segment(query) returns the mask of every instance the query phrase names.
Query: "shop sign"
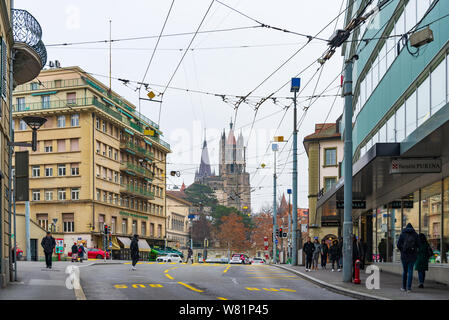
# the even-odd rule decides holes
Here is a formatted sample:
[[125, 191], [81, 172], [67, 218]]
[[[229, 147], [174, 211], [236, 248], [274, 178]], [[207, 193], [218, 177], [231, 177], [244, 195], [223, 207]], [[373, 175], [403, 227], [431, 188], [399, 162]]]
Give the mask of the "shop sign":
[[[352, 205], [352, 209], [366, 209], [366, 201], [364, 200], [353, 200]], [[344, 201], [337, 201], [336, 205], [337, 209], [344, 209]]]
[[[402, 201], [402, 207], [405, 208], [409, 209], [413, 208], [413, 201]], [[391, 202], [391, 208], [394, 209], [401, 209], [401, 201], [395, 201]]]
[[399, 158], [397, 159], [392, 159], [390, 169], [390, 174], [402, 174], [425, 173], [440, 173], [442, 166], [441, 158], [435, 159], [437, 158]]

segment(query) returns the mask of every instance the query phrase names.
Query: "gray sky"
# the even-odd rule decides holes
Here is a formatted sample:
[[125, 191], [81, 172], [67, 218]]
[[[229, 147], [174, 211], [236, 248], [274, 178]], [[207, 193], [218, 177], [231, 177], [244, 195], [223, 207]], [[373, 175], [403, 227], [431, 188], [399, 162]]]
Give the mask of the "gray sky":
[[[266, 28], [249, 29], [197, 35], [191, 46], [194, 50], [188, 52], [169, 86], [204, 91], [209, 93], [245, 96], [255, 88], [304, 44], [307, 38]], [[41, 23], [45, 45], [52, 44], [109, 39], [109, 20], [112, 20], [112, 39], [159, 35], [172, 1], [135, 0], [123, 1], [107, 0], [97, 1], [15, 0], [14, 7], [27, 10]], [[307, 66], [317, 60], [327, 47], [326, 42], [315, 39], [261, 86], [251, 94], [250, 105], [242, 103], [238, 109], [235, 128], [243, 133], [247, 146], [247, 170], [251, 175], [251, 185], [257, 189], [252, 193], [253, 212], [273, 202], [273, 155], [269, 143], [278, 127], [277, 134], [289, 138], [293, 125], [291, 107], [280, 125], [284, 112], [283, 107], [292, 103], [286, 99], [278, 99], [275, 105], [271, 99], [261, 105], [248, 143], [257, 97], [265, 97], [278, 89]], [[235, 118], [234, 106], [217, 96], [183, 91], [168, 88], [164, 96], [159, 125], [164, 134], [163, 139], [172, 145], [172, 153], [168, 158], [168, 170], [180, 170], [182, 177], [168, 179], [169, 186], [193, 183], [195, 170], [199, 165], [202, 141], [206, 130], [211, 162], [218, 172], [218, 139], [223, 128], [229, 129], [230, 120]], [[339, 14], [343, 0], [257, 0], [221, 0], [226, 4], [265, 24], [308, 35], [314, 35]], [[140, 40], [113, 42], [112, 47], [112, 76], [141, 82], [158, 38]], [[62, 67], [78, 65], [88, 72], [107, 76], [109, 72], [109, 43], [100, 43], [71, 46], [47, 47], [48, 60], [60, 60]], [[144, 82], [154, 84], [151, 88], [156, 92], [163, 92], [184, 52], [179, 50], [187, 47], [193, 35], [162, 37]], [[314, 131], [314, 124], [324, 122], [335, 97], [322, 97], [309, 108], [298, 134], [298, 206], [307, 208], [307, 159], [302, 142], [304, 137]], [[212, 0], [176, 0], [174, 4], [163, 34], [194, 32], [198, 27]], [[319, 94], [329, 85], [328, 96], [337, 94], [340, 79], [332, 81], [340, 73], [342, 62], [339, 50], [323, 68], [318, 84], [318, 62], [300, 75], [303, 87], [316, 74], [301, 96], [310, 96], [316, 87], [315, 94]], [[214, 1], [200, 31], [256, 26], [255, 22]], [[292, 156], [290, 139], [277, 155], [278, 194], [291, 187]], [[138, 106], [138, 94], [135, 83], [127, 87], [117, 80], [112, 80], [112, 89]], [[141, 101], [140, 111], [154, 121], [159, 121], [159, 103]], [[338, 97], [326, 122], [333, 122], [343, 111], [343, 99]], [[321, 38], [328, 39], [336, 26], [335, 21], [320, 34]], [[299, 97], [298, 120], [310, 102]], [[274, 97], [291, 97], [290, 85], [286, 85]], [[110, 83], [107, 77], [95, 76], [104, 83]], [[337, 28], [342, 28], [344, 13], [338, 21]], [[266, 169], [257, 169], [261, 163], [266, 163]], [[230, 102], [236, 102], [235, 98], [229, 97]]]

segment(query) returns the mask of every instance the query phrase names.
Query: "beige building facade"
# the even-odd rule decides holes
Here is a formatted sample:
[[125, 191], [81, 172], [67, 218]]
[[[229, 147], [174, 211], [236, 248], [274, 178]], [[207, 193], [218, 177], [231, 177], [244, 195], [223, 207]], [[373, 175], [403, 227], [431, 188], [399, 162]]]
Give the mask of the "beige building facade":
[[12, 92], [14, 87], [34, 79], [46, 63], [47, 58], [45, 47], [41, 39], [42, 30], [37, 20], [28, 11], [13, 8], [13, 1], [7, 0], [0, 0], [0, 151], [0, 270], [0, 287], [4, 287], [14, 279], [13, 264], [13, 248], [16, 241], [14, 219], [12, 212], [12, 191], [11, 166], [12, 148], [9, 144], [14, 142], [11, 127], [12, 109]]
[[187, 247], [190, 245], [189, 222], [188, 216], [192, 204], [185, 199], [185, 193], [182, 191], [167, 191], [167, 236], [168, 246], [178, 249], [182, 249]]
[[[111, 227], [113, 250], [128, 247], [119, 239], [137, 234], [150, 245], [164, 245], [166, 233], [166, 208], [165, 189], [166, 157], [171, 147], [159, 137], [163, 135], [157, 124], [138, 112], [132, 104], [99, 81], [78, 67], [44, 69], [36, 80], [17, 87], [14, 91], [14, 129], [16, 141], [31, 142], [31, 132], [23, 122], [22, 117], [30, 115], [47, 118], [45, 124], [38, 130], [36, 151], [30, 151], [29, 162], [30, 218], [46, 230], [53, 230], [54, 236], [64, 239], [64, 252], [68, 253], [73, 242], [84, 241], [88, 247], [103, 248], [103, 232], [105, 224]], [[16, 213], [25, 213], [25, 203], [17, 202]], [[22, 147], [16, 147], [16, 151], [21, 151]]]
[[337, 210], [326, 216], [317, 215], [317, 201], [326, 191], [330, 189], [337, 183], [341, 176], [340, 171], [341, 163], [343, 159], [343, 149], [344, 143], [341, 139], [339, 128], [339, 119], [337, 123], [323, 124], [316, 124], [314, 133], [305, 137], [303, 142], [308, 156], [308, 187], [309, 193], [308, 197], [309, 201], [309, 218], [308, 233], [311, 238], [318, 237], [319, 240], [324, 239], [329, 240], [329, 237], [334, 238], [340, 235], [340, 231], [341, 223], [339, 214]]

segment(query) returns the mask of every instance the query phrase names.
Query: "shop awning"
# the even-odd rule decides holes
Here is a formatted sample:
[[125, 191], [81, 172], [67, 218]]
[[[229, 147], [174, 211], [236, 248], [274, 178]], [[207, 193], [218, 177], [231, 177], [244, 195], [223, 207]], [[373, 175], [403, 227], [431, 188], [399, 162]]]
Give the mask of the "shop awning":
[[131, 131], [125, 128], [125, 130], [124, 128], [125, 132], [130, 133], [128, 134], [133, 135], [135, 134]]
[[139, 251], [147, 252], [151, 251], [151, 249], [146, 240], [143, 239], [139, 239], [138, 241]]
[[118, 250], [120, 249], [120, 245], [118, 244], [117, 239], [115, 236], [112, 236], [111, 240], [112, 244], [112, 250]]
[[128, 113], [119, 108], [118, 107], [118, 111], [125, 115], [131, 119], [135, 118], [134, 117]]
[[129, 238], [125, 237], [117, 237], [120, 242], [122, 242], [122, 243], [124, 246], [124, 248], [130, 248], [131, 240]]
[[144, 138], [145, 143], [151, 146], [152, 146], [152, 143], [148, 141], [145, 139]]
[[45, 92], [33, 93], [30, 95], [34, 96], [47, 95], [54, 94], [55, 94], [59, 91], [49, 91]]

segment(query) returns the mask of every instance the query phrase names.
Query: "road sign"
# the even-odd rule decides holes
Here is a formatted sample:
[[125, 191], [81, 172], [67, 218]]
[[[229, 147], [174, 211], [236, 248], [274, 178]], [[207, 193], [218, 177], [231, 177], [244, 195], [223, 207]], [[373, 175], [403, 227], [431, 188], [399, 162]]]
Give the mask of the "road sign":
[[278, 239], [275, 239], [275, 243], [278, 244]]

